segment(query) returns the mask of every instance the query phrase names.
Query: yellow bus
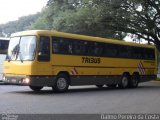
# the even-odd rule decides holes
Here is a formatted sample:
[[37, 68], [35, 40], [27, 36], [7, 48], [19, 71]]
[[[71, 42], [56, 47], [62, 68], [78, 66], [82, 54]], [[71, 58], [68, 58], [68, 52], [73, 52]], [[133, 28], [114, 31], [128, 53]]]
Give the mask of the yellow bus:
[[157, 74], [157, 55], [156, 48], [151, 45], [145, 45], [103, 38], [80, 35], [66, 33], [53, 31], [41, 30], [31, 30], [29, 31], [24, 31], [12, 34], [9, 45], [7, 58], [4, 64], [4, 72], [3, 77], [3, 81], [11, 84], [28, 85], [32, 90], [37, 91], [41, 90], [44, 86], [52, 87], [55, 91], [59, 92], [63, 92], [67, 90], [69, 86], [86, 85], [95, 85], [98, 87], [102, 87], [105, 85], [112, 87], [129, 88], [127, 87], [136, 88], [139, 82], [142, 82], [155, 79]]

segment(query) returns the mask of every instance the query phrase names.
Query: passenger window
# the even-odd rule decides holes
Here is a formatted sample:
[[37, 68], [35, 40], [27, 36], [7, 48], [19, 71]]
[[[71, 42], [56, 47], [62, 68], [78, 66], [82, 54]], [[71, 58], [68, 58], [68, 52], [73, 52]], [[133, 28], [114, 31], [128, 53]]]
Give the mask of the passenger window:
[[38, 52], [38, 61], [49, 61], [50, 59], [50, 38], [49, 37], [41, 36], [40, 38]]
[[53, 37], [52, 38], [52, 53], [60, 53], [61, 49], [60, 51], [60, 43], [58, 39], [59, 38]]

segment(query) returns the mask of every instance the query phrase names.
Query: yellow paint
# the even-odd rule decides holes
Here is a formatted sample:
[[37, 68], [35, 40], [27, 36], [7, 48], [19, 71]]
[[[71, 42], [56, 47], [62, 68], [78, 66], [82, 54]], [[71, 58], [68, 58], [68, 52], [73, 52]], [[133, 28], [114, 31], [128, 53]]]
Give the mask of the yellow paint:
[[[100, 57], [101, 61], [101, 63], [82, 63], [82, 57], [86, 57], [87, 56], [60, 55], [52, 54], [51, 52], [51, 58], [50, 62], [41, 62], [37, 61], [37, 54], [38, 52], [36, 50], [36, 59], [33, 61], [22, 61], [24, 62], [18, 61], [5, 61], [4, 64], [4, 74], [15, 75], [56, 75], [60, 72], [62, 71], [66, 71], [70, 74], [74, 67], [77, 71], [79, 76], [80, 75], [121, 75], [125, 72], [129, 72], [131, 74], [135, 73], [133, 72], [138, 72], [137, 67], [140, 62], [141, 61], [146, 69], [145, 70], [147, 75], [150, 75], [157, 74], [157, 61], [147, 60], [127, 59], [118, 58], [114, 58]], [[96, 41], [110, 43], [126, 45], [132, 46], [136, 46], [150, 48], [155, 48], [154, 46], [150, 45], [146, 45], [131, 43], [126, 42], [122, 41], [108, 39], [95, 37], [91, 37], [82, 35], [77, 35], [59, 32], [53, 31], [54, 32], [48, 31], [23, 31], [25, 32], [21, 32], [13, 34], [12, 35], [11, 37], [17, 36], [32, 35], [36, 35], [38, 40], [39, 36], [48, 36], [50, 37], [55, 36], [59, 37], [72, 38], [91, 41]], [[93, 57], [92, 55], [92, 58], [100, 58], [98, 57]], [[156, 52], [155, 55], [157, 55]], [[52, 47], [51, 50], [52, 52]]]

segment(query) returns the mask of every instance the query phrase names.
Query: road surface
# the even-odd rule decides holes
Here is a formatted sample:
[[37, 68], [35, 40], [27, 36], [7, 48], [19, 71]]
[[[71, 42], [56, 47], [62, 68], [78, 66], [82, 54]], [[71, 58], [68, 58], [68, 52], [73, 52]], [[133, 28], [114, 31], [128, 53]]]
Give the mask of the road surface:
[[40, 92], [34, 92], [29, 89], [29, 87], [25, 86], [0, 85], [0, 113], [31, 114], [81, 114], [85, 113], [86, 114], [109, 113], [146, 113], [160, 113], [160, 82], [150, 81], [152, 82], [141, 83], [138, 88], [134, 89], [119, 89], [117, 88], [113, 89], [106, 87], [102, 89], [97, 88], [94, 86], [87, 86], [71, 87], [67, 93], [53, 93], [51, 88], [45, 88]]

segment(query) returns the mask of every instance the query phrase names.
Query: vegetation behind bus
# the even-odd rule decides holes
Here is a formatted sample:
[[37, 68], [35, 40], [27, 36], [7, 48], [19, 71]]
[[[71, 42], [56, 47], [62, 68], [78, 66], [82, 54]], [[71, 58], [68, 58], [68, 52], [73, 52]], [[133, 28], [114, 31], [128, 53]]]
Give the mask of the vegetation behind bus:
[[132, 38], [137, 38], [137, 40], [141, 40], [140, 37], [148, 41], [151, 41], [155, 43], [158, 49], [160, 45], [159, 38], [159, 18], [160, 13], [159, 12], [159, 0], [150, 1], [138, 0], [99, 0], [101, 1], [95, 0], [65, 0], [49, 0], [47, 5], [42, 11], [40, 17], [38, 15], [25, 17], [15, 22], [10, 22], [4, 25], [0, 25], [0, 35], [5, 36], [5, 35], [9, 36], [11, 33], [23, 30], [30, 29], [54, 29], [59, 31], [63, 31], [73, 33], [85, 34], [93, 36], [97, 36], [110, 38], [123, 39], [127, 33], [131, 33]]
[[88, 34], [86, 35], [105, 37], [110, 38], [114, 38], [123, 39], [127, 33], [131, 33], [131, 37], [138, 40], [144, 39], [145, 40], [154, 43], [160, 52], [160, 28], [159, 20], [160, 22], [160, 7], [159, 9], [160, 1], [158, 0], [151, 1], [139, 0], [99, 0], [101, 1], [95, 0], [79, 0], [69, 1], [49, 0], [46, 8], [42, 13], [39, 19], [33, 24], [34, 28], [38, 28], [53, 29], [60, 31], [65, 31], [73, 33]]

